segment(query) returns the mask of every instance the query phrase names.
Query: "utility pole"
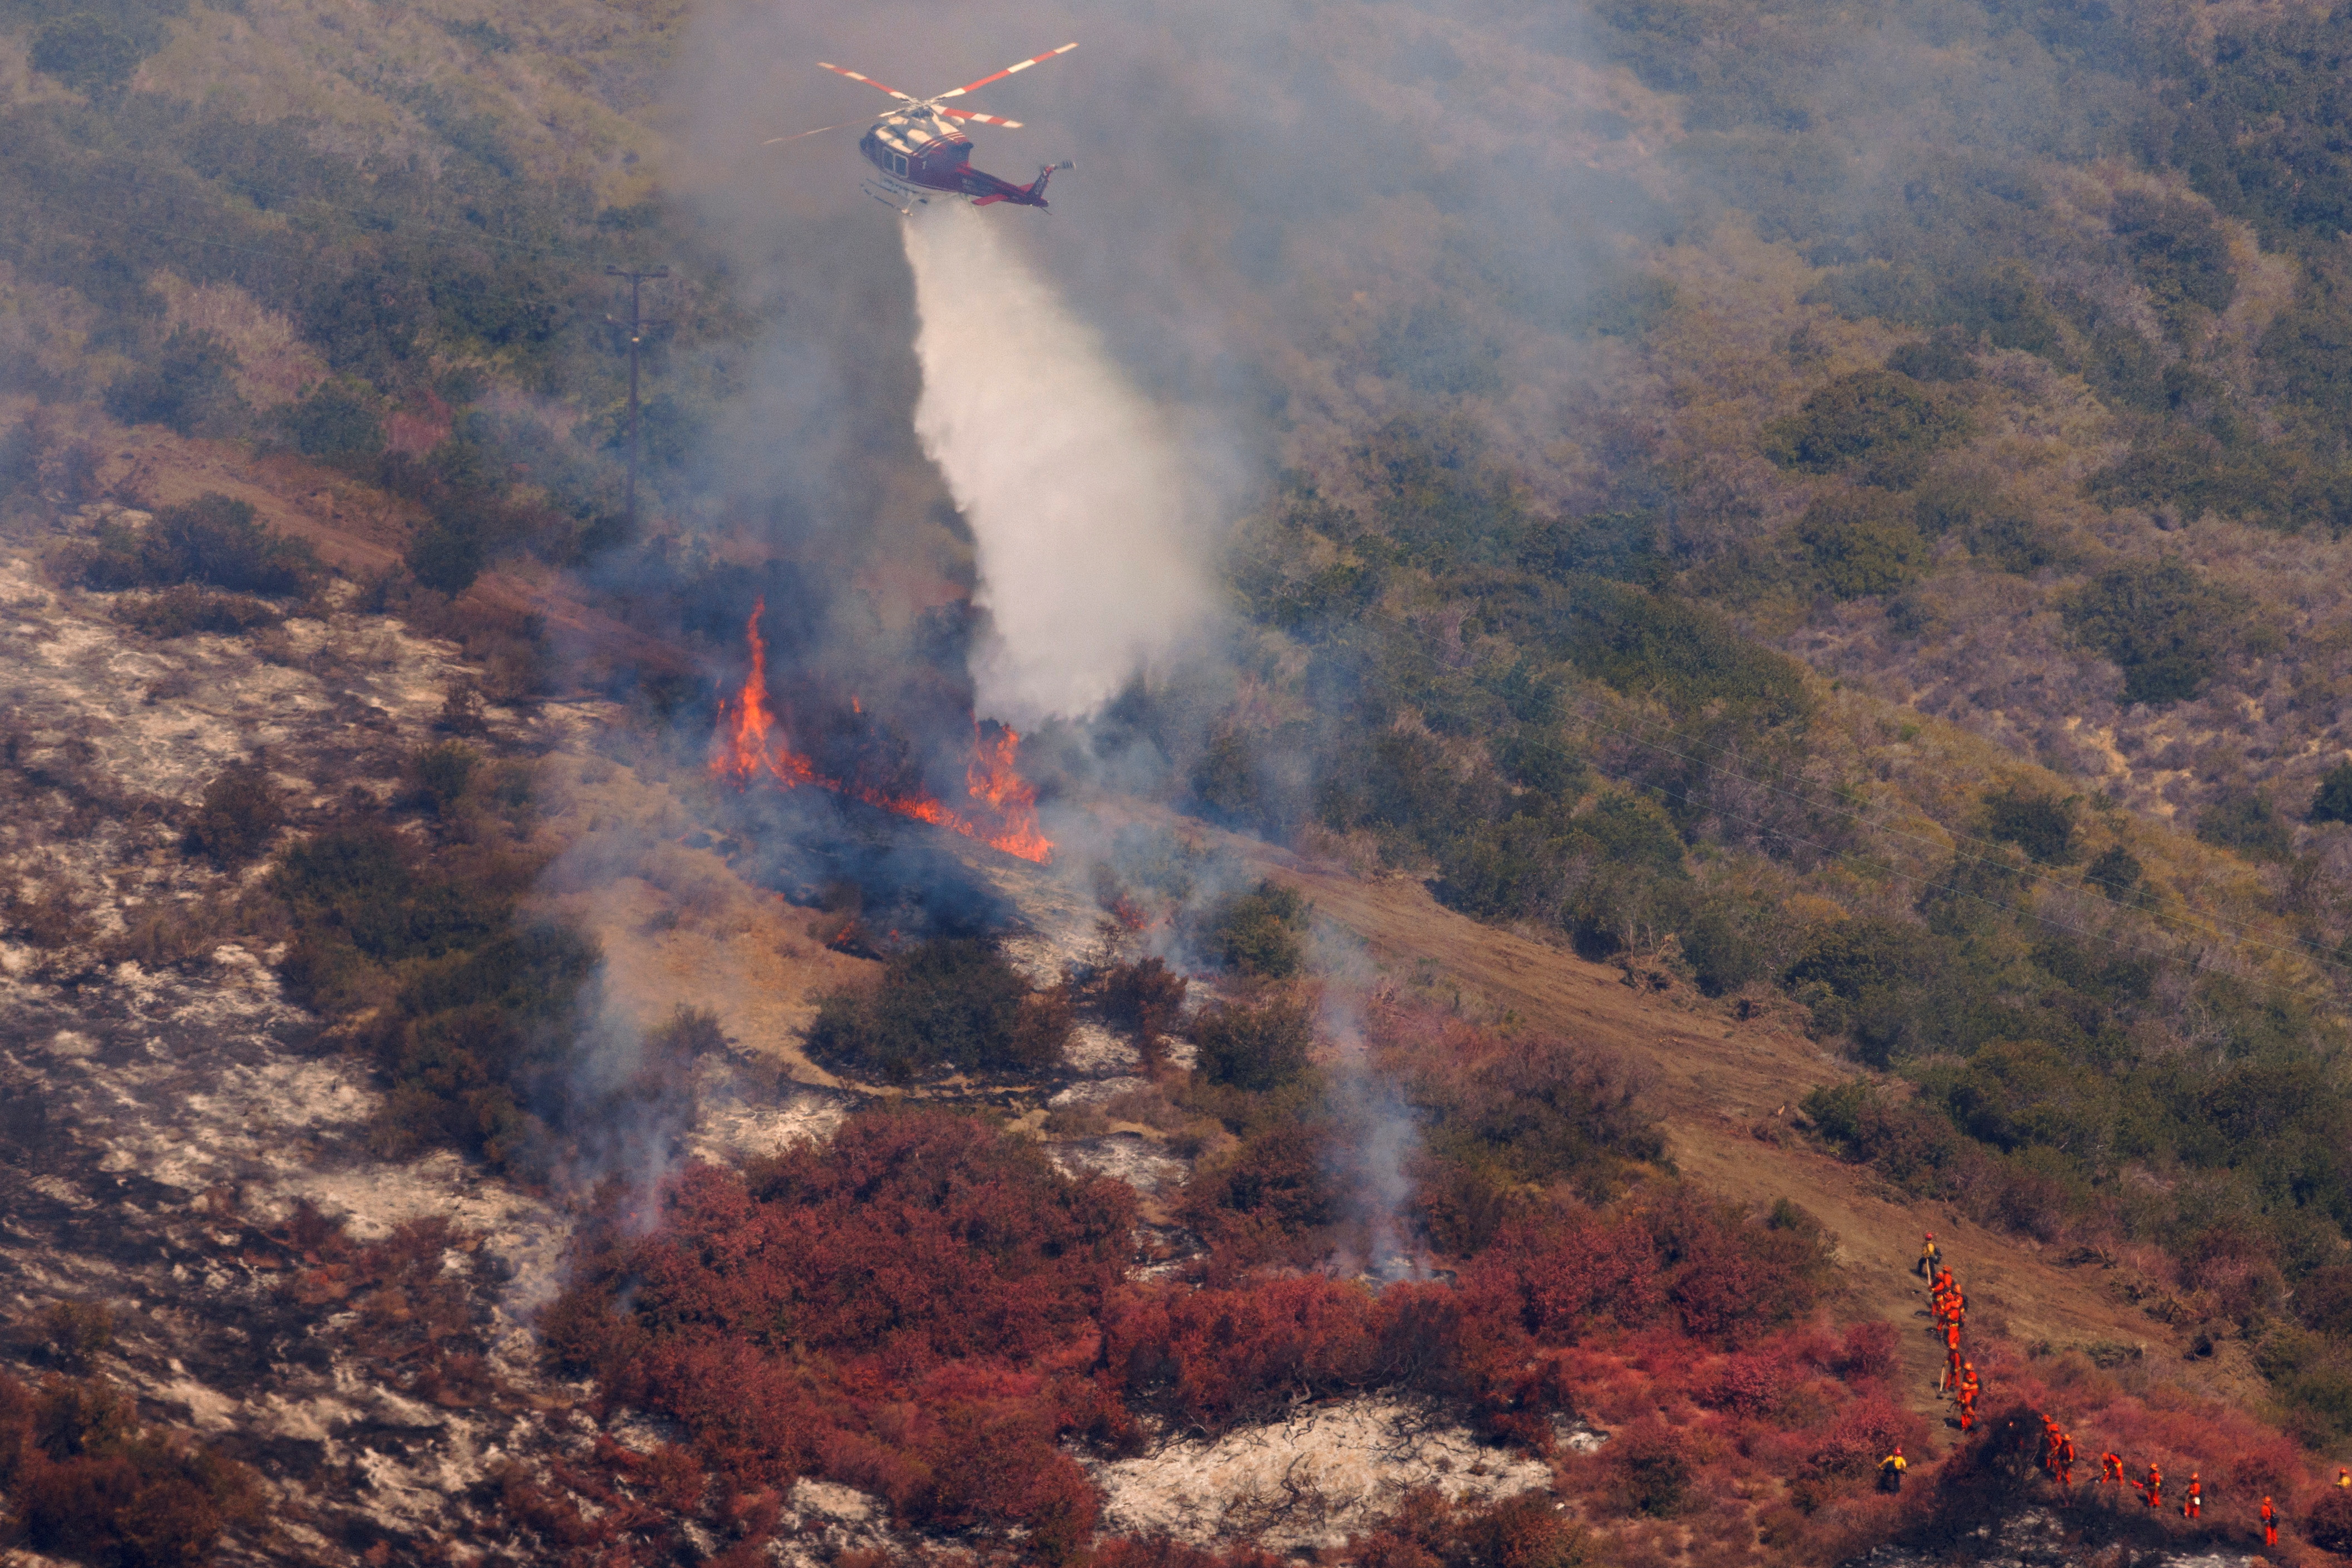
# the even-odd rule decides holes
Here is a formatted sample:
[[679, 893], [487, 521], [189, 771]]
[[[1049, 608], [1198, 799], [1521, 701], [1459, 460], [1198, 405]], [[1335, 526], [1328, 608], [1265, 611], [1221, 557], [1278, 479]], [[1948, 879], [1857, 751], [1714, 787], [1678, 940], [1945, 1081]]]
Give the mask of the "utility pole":
[[636, 525], [636, 486], [639, 458], [639, 355], [644, 326], [640, 312], [640, 289], [643, 281], [665, 279], [670, 275], [667, 268], [641, 271], [607, 266], [606, 275], [628, 279], [631, 287], [628, 329], [629, 374], [625, 519], [632, 536]]

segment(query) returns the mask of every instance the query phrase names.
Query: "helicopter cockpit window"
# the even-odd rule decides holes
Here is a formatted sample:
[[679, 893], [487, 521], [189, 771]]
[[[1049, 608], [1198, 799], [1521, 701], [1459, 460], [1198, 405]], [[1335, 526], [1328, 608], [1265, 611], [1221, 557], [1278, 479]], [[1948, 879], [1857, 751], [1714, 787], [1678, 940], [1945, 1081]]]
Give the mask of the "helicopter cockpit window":
[[893, 153], [891, 160], [894, 173], [900, 175], [907, 175], [909, 168], [908, 158], [903, 154]]

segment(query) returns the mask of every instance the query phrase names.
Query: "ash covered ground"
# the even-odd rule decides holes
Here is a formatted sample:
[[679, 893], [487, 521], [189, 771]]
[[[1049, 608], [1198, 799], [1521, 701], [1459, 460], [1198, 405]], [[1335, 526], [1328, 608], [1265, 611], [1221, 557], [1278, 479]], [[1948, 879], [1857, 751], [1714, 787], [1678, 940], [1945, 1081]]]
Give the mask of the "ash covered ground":
[[[9, 935], [0, 942], [0, 1279], [8, 1332], [0, 1363], [22, 1376], [93, 1373], [134, 1394], [142, 1417], [187, 1432], [257, 1469], [269, 1489], [267, 1531], [238, 1538], [231, 1554], [291, 1562], [356, 1560], [381, 1541], [408, 1546], [508, 1534], [496, 1483], [508, 1468], [592, 1454], [598, 1426], [576, 1407], [585, 1390], [546, 1376], [529, 1323], [559, 1286], [572, 1226], [561, 1192], [530, 1192], [446, 1151], [394, 1162], [373, 1155], [367, 1133], [383, 1098], [367, 1065], [284, 995], [271, 967], [280, 950], [236, 933], [236, 901], [268, 868], [221, 871], [183, 842], [205, 784], [228, 764], [257, 759], [289, 807], [281, 839], [361, 795], [381, 803], [400, 789], [404, 757], [434, 739], [450, 689], [477, 677], [450, 645], [415, 637], [392, 617], [347, 611], [348, 583], [263, 636], [142, 638], [115, 618], [117, 596], [58, 590], [21, 543], [0, 554], [1, 879], [7, 881]], [[706, 1062], [694, 1151], [719, 1159], [829, 1127], [845, 1098], [816, 1088], [777, 1093], [776, 1078]], [[487, 710], [484, 745], [524, 757], [577, 752], [612, 717], [596, 703], [549, 701]], [[49, 1315], [60, 1304], [110, 1312], [110, 1342], [71, 1349], [58, 1342]]]
[[[338, 812], [395, 800], [406, 763], [480, 676], [456, 647], [353, 607], [353, 585], [333, 583], [276, 626], [239, 636], [145, 637], [125, 625], [123, 596], [58, 588], [34, 538], [0, 546], [1, 878], [8, 886], [0, 995], [0, 1368], [25, 1379], [94, 1375], [130, 1393], [142, 1417], [251, 1466], [265, 1489], [265, 1526], [231, 1532], [224, 1561], [374, 1562], [438, 1554], [530, 1560], [536, 1537], [515, 1527], [516, 1493], [620, 1451], [654, 1452], [677, 1435], [549, 1372], [532, 1320], [562, 1286], [582, 1183], [528, 1188], [448, 1151], [387, 1160], [370, 1137], [385, 1096], [369, 1061], [280, 989], [281, 942], [251, 935], [238, 910], [289, 841]], [[604, 1004], [650, 1019], [688, 999], [716, 1006], [730, 1049], [703, 1064], [679, 1153], [725, 1163], [828, 1131], [864, 1096], [798, 1055], [810, 990], [856, 964], [800, 931], [805, 913], [776, 896], [789, 866], [699, 830], [660, 795], [659, 771], [611, 761], [617, 710], [601, 701], [549, 700], [482, 709], [475, 744], [538, 765], [556, 854], [545, 896], [593, 931], [606, 953]], [[1543, 1467], [1484, 1459], [1467, 1433], [1403, 1402], [1380, 1400], [1322, 1406], [1208, 1446], [1171, 1439], [1145, 1458], [1098, 1468], [1116, 1521], [1205, 1541], [1255, 1533], [1303, 1550], [1341, 1539], [1406, 1484], [1491, 1495], [1546, 1483]], [[1194, 1246], [1168, 1215], [1192, 1165], [1158, 1131], [1117, 1121], [1121, 1099], [1147, 1083], [1130, 1043], [1085, 1024], [1048, 1081], [931, 1088], [988, 1100], [1033, 1128], [1075, 1117], [1050, 1143], [1060, 1164], [1130, 1182], [1145, 1202], [1138, 1272], [1155, 1273]], [[963, 873], [988, 890], [1017, 962], [1042, 979], [1083, 954], [1097, 912], [1061, 879], [971, 852]], [[209, 780], [236, 763], [258, 764], [287, 806], [271, 850], [227, 869], [190, 847], [188, 827]], [[886, 1508], [849, 1489], [803, 1481], [787, 1500], [785, 1556], [813, 1561], [858, 1546], [945, 1549], [888, 1530]], [[94, 1336], [60, 1329], [58, 1308], [103, 1309], [111, 1329]], [[687, 1525], [674, 1542], [688, 1560], [716, 1547]]]

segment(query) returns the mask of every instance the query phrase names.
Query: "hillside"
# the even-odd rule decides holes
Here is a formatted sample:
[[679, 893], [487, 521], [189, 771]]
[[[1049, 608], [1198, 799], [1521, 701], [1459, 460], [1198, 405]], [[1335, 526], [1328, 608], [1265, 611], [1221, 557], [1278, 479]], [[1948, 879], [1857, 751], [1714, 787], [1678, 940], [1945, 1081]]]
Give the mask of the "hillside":
[[[2254, 1498], [2278, 1493], [2297, 1563], [2352, 1546], [2326, 1471], [2352, 1433], [2352, 747], [2343, 600], [2352, 512], [2342, 73], [2352, 13], [2274, 0], [1838, 7], [1645, 0], [1507, 17], [1417, 6], [1064, 19], [1086, 47], [977, 96], [976, 163], [1077, 157], [1045, 213], [860, 190], [855, 133], [886, 101], [809, 60], [946, 82], [1023, 47], [1041, 20], [993, 6], [941, 18], [641, 5], [0, 4], [0, 842], [1, 1529], [29, 1562], [1050, 1562], [1098, 1568], [1861, 1561], [1870, 1552], [1993, 1553], [2054, 1520], [2057, 1561], [2251, 1552]], [[2131, 1458], [2210, 1478], [2211, 1516], [2076, 1506], [2029, 1462], [2042, 1412]], [[1987, 1411], [1961, 1431], [1909, 1265], [1932, 1227], [1962, 1279]], [[633, 513], [625, 274], [648, 281]], [[1875, 1490], [1877, 1459], [1902, 1442], [1913, 1485]]]

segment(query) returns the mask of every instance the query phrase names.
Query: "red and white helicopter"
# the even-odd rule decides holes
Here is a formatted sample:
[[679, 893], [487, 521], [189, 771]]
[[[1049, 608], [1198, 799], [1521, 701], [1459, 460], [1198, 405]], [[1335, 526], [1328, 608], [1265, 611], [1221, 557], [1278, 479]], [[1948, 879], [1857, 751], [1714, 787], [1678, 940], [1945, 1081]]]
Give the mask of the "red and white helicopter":
[[[1036, 179], [1025, 187], [971, 167], [972, 142], [952, 121], [963, 121], [1015, 130], [1022, 122], [968, 109], [942, 106], [948, 101], [1076, 49], [1074, 41], [950, 90], [920, 100], [851, 69], [820, 61], [821, 68], [876, 88], [902, 104], [874, 123], [858, 143], [861, 153], [880, 171], [880, 177], [864, 180], [862, 188], [905, 215], [940, 195], [961, 197], [982, 206], [1002, 202], [1046, 208], [1045, 190], [1051, 173], [1074, 167], [1070, 162], [1041, 166]], [[770, 140], [769, 146], [848, 127], [852, 121]]]

